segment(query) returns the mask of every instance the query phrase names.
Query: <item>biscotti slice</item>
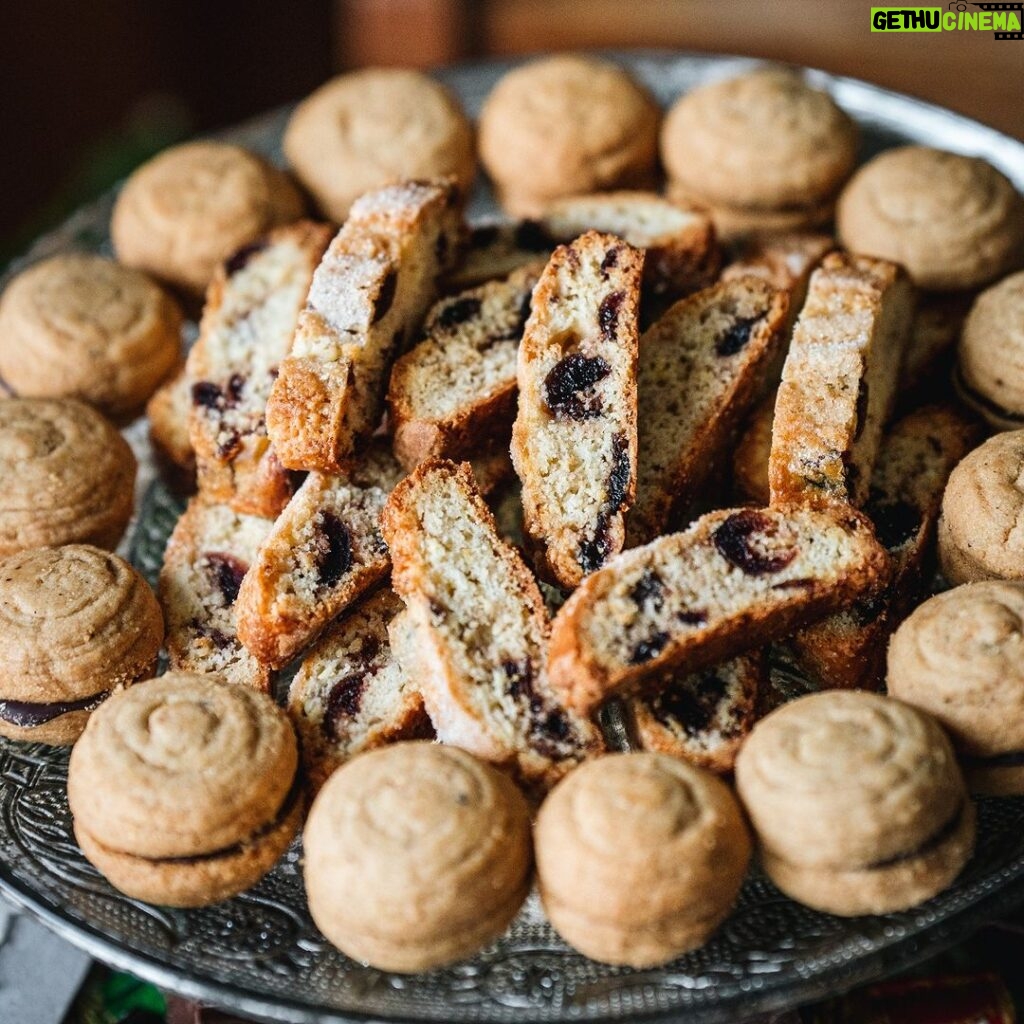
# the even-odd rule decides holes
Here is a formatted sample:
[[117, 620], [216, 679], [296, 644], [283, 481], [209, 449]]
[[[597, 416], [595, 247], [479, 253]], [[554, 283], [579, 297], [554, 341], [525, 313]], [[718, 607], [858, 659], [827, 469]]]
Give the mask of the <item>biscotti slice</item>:
[[415, 334], [436, 293], [437, 279], [454, 255], [460, 230], [460, 194], [448, 182], [407, 182], [368, 192], [353, 204], [347, 221], [331, 243], [316, 272], [298, 323], [290, 356], [282, 361], [267, 407], [267, 428], [280, 460], [288, 468], [338, 473], [353, 461], [358, 446], [372, 434], [380, 420], [392, 362]]
[[237, 604], [238, 636], [247, 649], [264, 664], [278, 669], [304, 649], [334, 617], [385, 577], [391, 567], [388, 553], [379, 529], [379, 517], [388, 495], [403, 473], [383, 442], [374, 445], [349, 477], [311, 472], [275, 523], [256, 554], [239, 591]]
[[427, 737], [431, 729], [420, 692], [400, 668], [392, 654], [388, 634], [389, 623], [404, 609], [402, 601], [386, 586], [359, 603], [333, 623], [304, 658], [289, 690], [288, 712], [297, 730], [305, 775], [312, 791], [316, 792], [336, 768], [359, 753], [394, 741]]
[[546, 207], [538, 222], [541, 229], [556, 242], [565, 243], [591, 229], [620, 237], [633, 246], [645, 250], [644, 271], [644, 287], [655, 295], [681, 296], [707, 286], [715, 279], [720, 263], [720, 254], [711, 220], [707, 215], [690, 207], [679, 205], [654, 192], [634, 191], [620, 191], [563, 198]]
[[237, 638], [235, 602], [243, 579], [272, 523], [267, 519], [239, 514], [226, 505], [210, 503], [199, 497], [193, 498], [169, 538], [159, 579], [159, 595], [166, 623], [166, 646], [172, 668], [198, 672], [217, 672], [234, 682], [269, 691], [270, 671], [244, 648]]
[[751, 503], [757, 507], [767, 505], [770, 499], [770, 489], [768, 476], [772, 439], [772, 430], [777, 393], [773, 389], [755, 408], [751, 414], [736, 446], [733, 456], [733, 491], [737, 501]]
[[292, 480], [270, 447], [265, 420], [266, 405], [281, 361], [287, 356], [312, 277], [330, 238], [330, 228], [308, 222], [300, 222], [275, 231], [239, 251], [219, 267], [208, 289], [198, 339], [188, 355], [187, 372], [191, 382], [192, 403], [190, 438], [196, 454], [199, 490], [212, 502], [227, 503], [240, 512], [274, 518], [292, 496]]
[[513, 272], [506, 280], [495, 281], [441, 300], [431, 310], [424, 326], [425, 339], [397, 361], [391, 373], [388, 403], [395, 455], [409, 471], [429, 457], [463, 458], [479, 447], [481, 437], [501, 436], [507, 442], [515, 415], [517, 387], [517, 352], [525, 323], [530, 313], [530, 299], [543, 265], [535, 263]]
[[907, 277], [894, 263], [860, 256], [832, 252], [811, 276], [807, 297], [795, 326], [776, 402], [769, 473], [772, 504], [800, 503], [818, 506], [830, 504], [862, 504], [870, 487], [871, 473], [884, 427], [891, 413], [913, 313], [913, 294]]
[[525, 780], [542, 784], [552, 782], [587, 755], [602, 750], [601, 735], [591, 723], [566, 711], [550, 693], [544, 663], [549, 621], [536, 582], [517, 552], [497, 536], [494, 519], [476, 488], [468, 466], [435, 459], [423, 464], [396, 488], [386, 505], [381, 525], [393, 559], [392, 586], [407, 604], [400, 630], [392, 628], [391, 637], [399, 661], [420, 688], [438, 738], [494, 762], [514, 768]]
[[505, 277], [530, 263], [547, 260], [556, 244], [536, 221], [524, 220], [512, 223], [491, 222], [478, 224], [469, 231], [457, 262], [444, 278], [442, 287], [447, 292], [458, 292], [477, 287], [489, 281]]
[[731, 772], [740, 746], [752, 728], [757, 717], [759, 695], [767, 675], [766, 657], [761, 650], [681, 678], [674, 675], [664, 682], [664, 688], [653, 696], [632, 698], [626, 705], [635, 739], [641, 749], [669, 755], [718, 773]]
[[683, 532], [666, 536], [623, 554], [583, 582], [554, 619], [548, 667], [553, 687], [567, 705], [584, 714], [592, 712], [608, 697], [656, 691], [668, 672], [689, 673], [784, 636], [885, 584], [889, 562], [866, 517], [851, 509], [820, 510], [796, 506], [787, 508], [721, 510], [704, 515]]
[[194, 489], [196, 468], [195, 457], [189, 434], [189, 424], [192, 402], [190, 381], [183, 367], [176, 375], [158, 389], [149, 400], [146, 407], [151, 442], [162, 467], [176, 489], [187, 492]]
[[627, 519], [626, 547], [646, 543], [665, 531], [676, 514], [693, 500], [716, 460], [720, 457], [759, 393], [764, 373], [781, 348], [788, 307], [787, 294], [754, 277], [737, 278], [701, 291], [674, 304], [640, 339], [637, 378], [639, 415], [636, 498]]
[[512, 459], [522, 484], [525, 527], [542, 571], [566, 588], [572, 588], [623, 547], [624, 517], [635, 493], [637, 437], [636, 402], [637, 316], [643, 254], [614, 236], [589, 232], [555, 251], [534, 291], [531, 315], [526, 325], [518, 357], [519, 400], [511, 447]]
[[726, 281], [753, 276], [759, 277], [772, 287], [789, 292], [794, 317], [802, 306], [811, 273], [826, 255], [836, 248], [835, 240], [827, 234], [811, 232], [789, 232], [785, 233], [756, 233], [746, 237], [735, 246], [733, 258], [721, 273], [721, 280]]
[[894, 425], [882, 445], [871, 482], [871, 490], [864, 509], [875, 525], [876, 535], [888, 552], [893, 566], [891, 584], [874, 597], [860, 600], [838, 613], [795, 634], [790, 643], [801, 667], [821, 686], [828, 688], [880, 688], [884, 681], [887, 641], [903, 618], [918, 601], [927, 582], [924, 578], [946, 482], [954, 466], [973, 448], [981, 434], [976, 425], [949, 407], [932, 407], [913, 412]]

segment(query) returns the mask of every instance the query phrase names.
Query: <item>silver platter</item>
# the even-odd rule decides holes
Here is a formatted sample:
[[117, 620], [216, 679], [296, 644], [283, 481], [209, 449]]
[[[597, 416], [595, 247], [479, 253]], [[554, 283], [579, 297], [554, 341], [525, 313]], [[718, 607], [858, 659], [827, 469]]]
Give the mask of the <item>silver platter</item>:
[[[263, 1020], [308, 1024], [347, 1021], [463, 1022], [652, 1021], [725, 1022], [814, 1000], [914, 964], [1024, 901], [1024, 799], [981, 801], [978, 851], [960, 880], [947, 892], [915, 910], [881, 917], [842, 919], [810, 911], [785, 898], [757, 872], [750, 875], [735, 911], [709, 944], [663, 968], [640, 972], [597, 965], [567, 948], [547, 925], [534, 896], [504, 938], [474, 959], [447, 970], [411, 977], [388, 974], [347, 960], [321, 939], [305, 908], [298, 844], [254, 890], [225, 904], [197, 911], [180, 911], [144, 905], [119, 895], [83, 860], [72, 835], [65, 793], [66, 751], [0, 741], [0, 890], [57, 932], [101, 960], [183, 995]], [[957, 114], [856, 81], [810, 72], [862, 124], [864, 158], [888, 146], [911, 141], [985, 156], [1024, 189], [1024, 145]], [[127, 431], [141, 458], [140, 507], [126, 550], [151, 580], [158, 571], [164, 543], [181, 507], [155, 477], [143, 423]], [[642, 53], [612, 55], [631, 68], [665, 104], [697, 83], [739, 71], [751, 62], [734, 58]], [[108, 223], [112, 194], [83, 209], [41, 240], [8, 273], [43, 255], [70, 249], [109, 252]], [[439, 73], [474, 113], [507, 64], [458, 67]], [[277, 111], [230, 132], [229, 137], [280, 160], [280, 136], [288, 111]], [[474, 196], [472, 214], [481, 216], [497, 212], [484, 184]]]

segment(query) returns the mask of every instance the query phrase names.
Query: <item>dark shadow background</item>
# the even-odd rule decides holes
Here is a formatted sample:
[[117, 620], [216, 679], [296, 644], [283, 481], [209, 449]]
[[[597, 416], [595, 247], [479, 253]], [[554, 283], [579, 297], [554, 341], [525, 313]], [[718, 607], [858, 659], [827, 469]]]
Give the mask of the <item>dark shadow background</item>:
[[402, 64], [427, 67], [460, 59], [573, 47], [650, 46], [748, 54], [803, 63], [875, 81], [949, 106], [1020, 137], [1024, 136], [1024, 41], [995, 41], [989, 32], [883, 35], [869, 32], [870, 0], [290, 0], [0, 0], [0, 267], [37, 234], [104, 189], [158, 149], [195, 134], [221, 128], [279, 104], [300, 98], [338, 70], [368, 64]]

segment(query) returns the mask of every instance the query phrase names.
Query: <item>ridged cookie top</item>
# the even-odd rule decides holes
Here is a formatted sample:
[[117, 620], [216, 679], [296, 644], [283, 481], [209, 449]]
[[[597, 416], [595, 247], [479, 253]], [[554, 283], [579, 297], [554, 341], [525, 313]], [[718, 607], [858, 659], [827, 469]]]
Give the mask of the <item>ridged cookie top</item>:
[[920, 287], [940, 290], [976, 287], [1020, 266], [1024, 256], [1024, 201], [1009, 180], [985, 160], [921, 146], [909, 146], [888, 150], [864, 165], [854, 176], [840, 198], [837, 211], [837, 227], [842, 243], [852, 251], [889, 259], [903, 265]]
[[369, 934], [404, 934], [411, 944], [443, 937], [436, 930], [469, 927], [504, 904], [526, 884], [531, 861], [528, 806], [510, 779], [459, 749], [424, 742], [402, 743], [361, 755], [337, 771], [323, 787], [311, 810], [304, 835], [307, 885], [320, 891], [320, 903], [344, 900], [346, 921]]
[[33, 549], [0, 560], [0, 665], [3, 669], [4, 699], [42, 703], [81, 699], [131, 681], [155, 662], [163, 637], [163, 619], [154, 593], [138, 573], [118, 556], [91, 546], [73, 544], [66, 547]]
[[4, 293], [0, 309], [0, 373], [17, 392], [26, 397], [79, 397], [120, 418], [138, 410], [180, 360], [181, 311], [169, 296], [139, 272], [95, 255], [68, 253], [40, 262], [16, 277]]
[[89, 407], [73, 400], [12, 399], [0, 402], [0, 548], [0, 556], [30, 547], [84, 540], [113, 547], [128, 518], [132, 501], [136, 461], [127, 443], [108, 421]]
[[900, 627], [890, 644], [888, 686], [893, 695], [929, 712], [948, 728], [958, 745], [974, 755], [987, 756], [1024, 751], [1024, 583], [995, 581], [968, 584], [936, 596], [921, 605]]
[[899, 701], [864, 692], [834, 691], [814, 694], [782, 706], [759, 723], [740, 751], [736, 766], [737, 788], [763, 845], [773, 854], [793, 864], [850, 869], [875, 867], [912, 854], [938, 835], [962, 810], [966, 790], [948, 738], [932, 718]]
[[853, 123], [826, 92], [812, 88], [801, 76], [785, 69], [769, 68], [700, 87], [683, 96], [668, 113], [662, 131], [662, 155], [670, 176], [706, 200], [731, 207], [763, 209], [810, 205], [831, 196], [853, 168], [858, 140]]
[[727, 787], [714, 776], [659, 753], [609, 755], [583, 765], [557, 786], [541, 808], [536, 831], [536, 854], [543, 885], [560, 899], [599, 917], [654, 923], [664, 915], [667, 906], [697, 899], [706, 887], [723, 888], [724, 877], [737, 886], [749, 860], [750, 842], [738, 805]]
[[115, 851], [153, 859], [195, 856], [231, 848], [275, 821], [292, 791], [297, 765], [297, 744], [288, 719], [270, 698], [245, 687], [228, 684], [219, 675], [170, 674], [130, 688], [110, 699], [93, 715], [72, 756], [68, 780], [70, 805], [77, 825]]

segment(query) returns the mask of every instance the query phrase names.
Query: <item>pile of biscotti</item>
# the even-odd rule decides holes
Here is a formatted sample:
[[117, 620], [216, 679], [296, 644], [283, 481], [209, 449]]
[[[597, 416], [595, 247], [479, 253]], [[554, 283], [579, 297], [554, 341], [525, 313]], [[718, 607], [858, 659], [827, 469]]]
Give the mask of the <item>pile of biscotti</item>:
[[[425, 175], [335, 194], [321, 147], [335, 146], [352, 182], [366, 171], [355, 147], [330, 136], [330, 110], [367, 119], [362, 99], [383, 96], [425, 133], [428, 107], [463, 150], [468, 144], [451, 97], [414, 75], [366, 72], [337, 81], [298, 109], [285, 144], [298, 178], [342, 227], [295, 219], [297, 194], [257, 158], [204, 142], [158, 158], [129, 181], [115, 210], [114, 243], [123, 259], [196, 294], [194, 264], [215, 265], [188, 362], [148, 403], [152, 439], [176, 479], [195, 490], [168, 543], [158, 586], [171, 668], [270, 693], [280, 672], [295, 669], [286, 699], [316, 825], [316, 921], [346, 951], [379, 948], [332, 898], [344, 871], [331, 853], [351, 839], [339, 773], [361, 753], [429, 737], [498, 768], [544, 805], [536, 843], [542, 895], [556, 928], [579, 949], [612, 963], [658, 963], [702, 942], [728, 911], [746, 869], [749, 838], [730, 791], [705, 780], [734, 770], [770, 876], [790, 895], [836, 913], [880, 912], [915, 904], [950, 884], [972, 851], [974, 818], [956, 757], [983, 774], [1024, 748], [1024, 728], [969, 727], [943, 717], [936, 687], [915, 668], [901, 695], [943, 721], [957, 752], [929, 716], [885, 698], [826, 693], [783, 709], [768, 672], [770, 651], [796, 665], [811, 690], [882, 690], [889, 637], [931, 591], [937, 526], [944, 511], [943, 564], [952, 582], [1024, 578], [1024, 549], [990, 540], [1024, 502], [994, 481], [1024, 459], [1024, 434], [1002, 434], [998, 455], [967, 471], [945, 511], [946, 482], [983, 433], [950, 384], [949, 360], [975, 293], [1024, 261], [1024, 205], [1012, 184], [984, 161], [914, 146], [881, 154], [854, 174], [856, 131], [832, 100], [790, 72], [757, 72], [683, 96], [660, 128], [669, 195], [653, 191], [659, 115], [624, 72], [581, 58], [557, 58], [513, 71], [489, 99], [481, 126], [483, 158], [509, 211], [529, 210], [530, 220], [468, 224], [466, 158], [451, 168], [420, 139]], [[643, 885], [662, 825], [704, 874], [687, 876], [685, 908], [663, 892], [667, 921], [645, 925], [619, 898]], [[380, 953], [381, 965], [420, 970], [474, 951], [515, 913], [533, 853], [517, 825], [517, 873], [494, 920], [472, 943], [429, 948], [420, 955]], [[629, 749], [671, 760], [572, 776], [622, 742], [603, 731], [601, 710], [614, 703], [627, 727]], [[440, 820], [454, 781], [475, 772], [409, 751], [409, 765], [423, 760]], [[154, 227], [171, 191], [183, 210], [208, 202], [218, 217]], [[247, 216], [248, 236], [218, 264], [201, 245], [238, 227]], [[568, 136], [602, 141], [588, 162], [571, 163]], [[402, 771], [378, 761], [364, 772], [401, 788]], [[594, 892], [574, 891], [587, 856], [595, 858]], [[595, 925], [588, 905], [607, 896], [615, 910]], [[848, 840], [828, 831], [855, 802]], [[992, 639], [1008, 664], [1017, 630]], [[486, 833], [489, 812], [472, 802], [472, 829]], [[378, 832], [360, 837], [371, 860], [385, 843]], [[615, 807], [632, 822], [630, 835], [614, 836]], [[418, 864], [424, 894], [445, 880]], [[1024, 780], [1002, 773], [998, 792], [1020, 791]], [[574, 818], [585, 804], [602, 839]], [[382, 162], [399, 160], [395, 139], [378, 150]], [[913, 786], [896, 785], [896, 759]], [[504, 132], [526, 136], [503, 150]], [[368, 920], [388, 916], [373, 899]]]

